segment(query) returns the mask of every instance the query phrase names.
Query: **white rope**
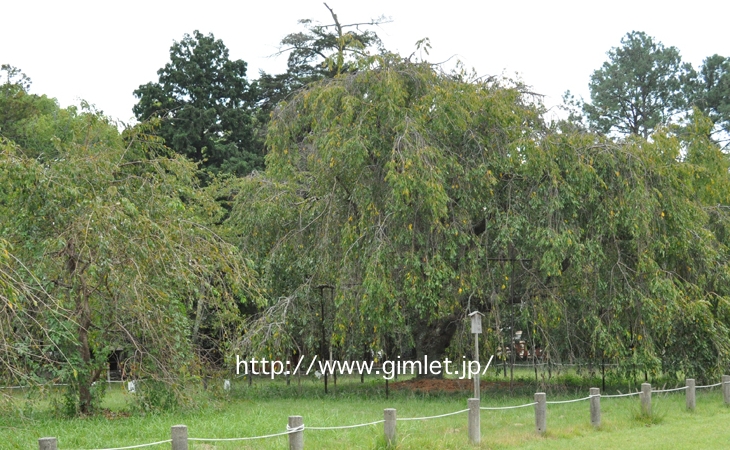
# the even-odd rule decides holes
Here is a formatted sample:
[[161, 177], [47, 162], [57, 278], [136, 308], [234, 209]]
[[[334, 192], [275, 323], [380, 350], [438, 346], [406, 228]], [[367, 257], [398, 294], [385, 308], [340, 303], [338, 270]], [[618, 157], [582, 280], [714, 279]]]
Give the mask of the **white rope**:
[[687, 389], [687, 386], [682, 386], [684, 387], [672, 388], [674, 389], [658, 390], [653, 390], [650, 392], [655, 393], [665, 393], [678, 391]]
[[577, 402], [588, 400], [593, 397], [597, 397], [599, 396], [589, 395], [588, 397], [576, 399], [560, 401], [546, 401], [546, 404], [561, 404]]
[[200, 441], [215, 442], [234, 441], [251, 440], [268, 438], [282, 436], [291, 434], [302, 431], [306, 428], [304, 425], [297, 426], [292, 428], [287, 425], [287, 431], [285, 432], [278, 433], [260, 436], [247, 437], [233, 438], [188, 438], [188, 441]]
[[600, 395], [604, 398], [614, 398], [625, 397], [629, 396], [638, 395], [642, 393], [640, 391], [636, 391], [638, 392], [624, 394], [606, 395]]
[[480, 407], [480, 410], [504, 410], [521, 408], [526, 407], [533, 406], [537, 404], [537, 402], [532, 402], [534, 403], [530, 403], [521, 405], [512, 406], [498, 407]]
[[385, 422], [385, 420], [379, 420], [373, 422], [361, 424], [353, 425], [342, 426], [322, 427], [307, 427], [308, 430], [331, 430], [346, 429], [362, 427], [379, 424]]
[[259, 436], [248, 437], [232, 438], [188, 438], [189, 441], [201, 441], [214, 442], [233, 441], [252, 440], [268, 438], [286, 435], [297, 432], [302, 430], [297, 430], [267, 435]]
[[697, 389], [706, 388], [711, 388], [719, 386], [723, 384], [722, 382], [711, 385], [698, 386], [694, 387]]
[[170, 439], [166, 440], [152, 443], [129, 446], [112, 448], [98, 449], [93, 449], [96, 450], [118, 450], [133, 449], [146, 447], [158, 445], [173, 442], [171, 441], [173, 440]]
[[426, 420], [440, 418], [455, 415], [470, 411], [468, 409], [458, 411], [434, 416], [419, 417], [409, 418], [396, 418], [397, 421], [407, 421], [422, 420]]

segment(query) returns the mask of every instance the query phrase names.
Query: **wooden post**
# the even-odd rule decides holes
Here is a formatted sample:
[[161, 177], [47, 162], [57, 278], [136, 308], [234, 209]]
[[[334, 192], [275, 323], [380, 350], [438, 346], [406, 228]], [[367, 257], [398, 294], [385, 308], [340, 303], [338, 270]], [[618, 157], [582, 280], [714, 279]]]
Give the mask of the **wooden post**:
[[600, 427], [601, 423], [600, 394], [600, 388], [590, 388], [590, 415], [591, 425], [597, 428]]
[[687, 378], [686, 381], [686, 408], [689, 410], [694, 410], [696, 406], [696, 390], [695, 379], [691, 379]]
[[535, 409], [535, 418], [536, 432], [539, 434], [544, 434], [546, 431], [546, 393], [536, 393], [534, 397], [536, 402]]
[[53, 437], [43, 437], [45, 438], [41, 438], [38, 440], [39, 446], [39, 450], [57, 450], [57, 438]]
[[[303, 450], [304, 437], [302, 428], [302, 430], [295, 432], [289, 433], [289, 450]], [[288, 427], [290, 430], [303, 426], [303, 420], [302, 416], [289, 416], [288, 421]]]
[[468, 433], [469, 439], [472, 444], [479, 444], [481, 435], [480, 430], [480, 398], [471, 398], [467, 400], [468, 408]]
[[724, 402], [726, 405], [730, 404], [730, 376], [726, 375], [722, 375], [722, 390], [723, 394]]
[[642, 383], [641, 387], [641, 391], [642, 391], [640, 396], [641, 400], [641, 411], [643, 415], [647, 417], [651, 417], [652, 412], [651, 407], [651, 387], [650, 383]]
[[171, 427], [172, 450], [188, 450], [188, 433], [186, 425], [175, 425]]
[[386, 446], [391, 447], [395, 447], [396, 443], [396, 409], [388, 408], [384, 410], [384, 432], [385, 436]]

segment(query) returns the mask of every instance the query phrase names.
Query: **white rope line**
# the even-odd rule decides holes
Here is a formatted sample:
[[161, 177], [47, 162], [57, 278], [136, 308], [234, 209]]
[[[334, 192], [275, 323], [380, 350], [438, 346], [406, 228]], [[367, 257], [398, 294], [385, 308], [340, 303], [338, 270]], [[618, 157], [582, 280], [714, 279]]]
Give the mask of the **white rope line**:
[[470, 411], [467, 409], [458, 411], [439, 415], [422, 417], [404, 418], [396, 418], [397, 421], [405, 421], [424, 420], [440, 418], [455, 415]]
[[537, 402], [532, 402], [534, 403], [530, 403], [521, 405], [512, 406], [498, 407], [480, 407], [480, 410], [504, 410], [521, 408], [526, 407], [533, 406], [537, 404]]
[[653, 390], [650, 392], [655, 393], [665, 393], [678, 391], [687, 389], [687, 386], [682, 386], [684, 387], [673, 388], [673, 389], [657, 390]]
[[260, 436], [247, 437], [233, 438], [188, 438], [188, 441], [205, 441], [212, 442], [235, 441], [250, 440], [270, 438], [275, 437], [292, 434], [293, 433], [302, 431], [306, 428], [303, 425], [291, 428], [287, 425], [287, 431], [285, 432], [278, 433]]
[[96, 450], [118, 450], [133, 449], [146, 447], [158, 445], [173, 442], [171, 441], [173, 440], [170, 439], [166, 440], [152, 443], [136, 445], [132, 446], [118, 447], [113, 448], [97, 449], [93, 449]]
[[[287, 431], [268, 435], [236, 438], [188, 438], [188, 441], [205, 441], [212, 442], [235, 441], [262, 439], [287, 435], [305, 430], [305, 426], [302, 425], [292, 428], [287, 425]], [[592, 395], [582, 398], [560, 401], [546, 401], [546, 404], [561, 404], [577, 402], [588, 400], [594, 397], [615, 398], [632, 396], [641, 394], [641, 391], [631, 393], [608, 395]], [[372, 422], [352, 425], [325, 427], [306, 427], [306, 429], [317, 430], [331, 430], [348, 429], [369, 426], [384, 423], [385, 419]], [[465, 409], [440, 415], [408, 418], [396, 418], [396, 421], [404, 421], [427, 420], [441, 418], [455, 415], [470, 411]], [[171, 439], [150, 443], [130, 446], [98, 449], [93, 450], [123, 450], [149, 447], [162, 444], [171, 443]], [[539, 402], [533, 402], [528, 404], [500, 407], [480, 407], [479, 410], [504, 410], [522, 408], [536, 405]], [[687, 386], [662, 390], [652, 390], [651, 393], [665, 393], [686, 390]], [[710, 385], [696, 386], [695, 389], [710, 388], [717, 387], [730, 382], [730, 381]], [[0, 386], [0, 389], [17, 389], [27, 387], [25, 386]], [[66, 384], [53, 384], [57, 386]]]
[[638, 395], [642, 393], [640, 391], [636, 391], [638, 392], [624, 394], [606, 395], [601, 395], [603, 399], [604, 398], [614, 398], [625, 397], [629, 396]]
[[588, 400], [594, 397], [598, 397], [601, 395], [590, 395], [587, 397], [576, 399], [560, 401], [546, 401], [546, 404], [563, 404], [577, 402]]
[[710, 385], [697, 386], [695, 387], [696, 389], [709, 388], [717, 387], [723, 384], [721, 381], [720, 383], [718, 383]]
[[379, 420], [374, 422], [352, 425], [341, 426], [321, 427], [306, 427], [306, 429], [311, 430], [331, 430], [346, 429], [362, 427], [379, 424], [385, 422], [385, 420]]

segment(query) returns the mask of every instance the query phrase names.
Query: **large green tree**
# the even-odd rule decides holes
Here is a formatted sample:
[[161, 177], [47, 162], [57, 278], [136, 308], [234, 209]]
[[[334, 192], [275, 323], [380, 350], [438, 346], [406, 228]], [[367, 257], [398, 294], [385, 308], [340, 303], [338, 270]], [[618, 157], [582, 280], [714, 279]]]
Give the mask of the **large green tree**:
[[[492, 279], [481, 276], [486, 269], [483, 228], [496, 183], [501, 172], [520, 161], [520, 147], [533, 145], [540, 128], [537, 109], [529, 105], [518, 89], [439, 73], [426, 63], [411, 63], [391, 55], [372, 59], [373, 67], [317, 82], [277, 109], [268, 136], [267, 174], [243, 180], [228, 224], [248, 248], [257, 248], [257, 257], [271, 285], [271, 294], [280, 305], [270, 311], [288, 314], [294, 335], [309, 327], [309, 342], [316, 344], [323, 325], [330, 340], [344, 352], [361, 356], [363, 347], [377, 349], [385, 347], [394, 357], [401, 348], [437, 357], [444, 353], [459, 325], [467, 304], [478, 306], [492, 291]], [[322, 306], [323, 297], [317, 286], [334, 286], [334, 304]], [[322, 310], [331, 322], [320, 324]], [[505, 249], [510, 237], [501, 237]], [[299, 345], [308, 344], [305, 335]]]
[[716, 54], [705, 59], [699, 71], [698, 81], [694, 98], [694, 104], [715, 123], [716, 128], [730, 134], [730, 59]]
[[240, 252], [219, 238], [212, 228], [221, 215], [216, 202], [197, 186], [195, 164], [178, 155], [170, 156], [146, 124], [119, 133], [115, 125], [94, 111], [78, 111], [71, 107], [62, 114], [60, 109], [34, 122], [44, 134], [45, 124], [57, 118], [70, 128], [67, 134], [50, 136], [54, 148], [52, 158], [27, 157], [29, 151], [8, 140], [0, 141], [0, 299], [0, 341], [4, 350], [0, 356], [0, 377], [18, 382], [42, 382], [49, 376], [70, 384], [70, 405], [81, 414], [94, 411], [94, 384], [105, 372], [109, 352], [122, 349], [127, 356], [127, 376], [165, 381], [170, 387], [197, 371], [202, 349], [220, 350], [236, 333], [240, 322], [239, 305], [255, 298], [254, 276]]
[[674, 47], [666, 47], [644, 32], [631, 31], [621, 39], [621, 46], [613, 48], [608, 52], [608, 60], [592, 74], [589, 86], [591, 101], [582, 104], [582, 108], [592, 128], [604, 133], [616, 132], [622, 135], [637, 135], [646, 138], [660, 125], [669, 123], [676, 115], [686, 112], [688, 106], [687, 89], [691, 89], [691, 82], [694, 72], [691, 66], [682, 62], [679, 51]]
[[262, 72], [256, 83], [257, 94], [262, 113], [267, 116], [279, 102], [287, 97], [293, 92], [312, 82], [326, 78], [331, 78], [339, 74], [353, 71], [358, 68], [358, 61], [369, 54], [378, 54], [383, 52], [382, 42], [373, 28], [389, 21], [383, 17], [366, 22], [342, 23], [335, 12], [325, 3], [332, 19], [331, 23], [321, 24], [307, 18], [299, 21], [305, 30], [288, 34], [281, 41], [278, 55], [287, 54], [287, 71], [281, 74], [273, 75]]
[[158, 71], [159, 81], [141, 85], [133, 94], [140, 100], [133, 109], [138, 120], [143, 121], [155, 116], [163, 119], [158, 134], [165, 139], [166, 145], [214, 172], [225, 172], [241, 176], [263, 167], [263, 151], [262, 142], [256, 134], [254, 111], [255, 97], [246, 78], [246, 63], [242, 60], [231, 60], [226, 45], [211, 34], [205, 35], [196, 30], [192, 36], [187, 34], [170, 48], [170, 62]]
[[[370, 68], [315, 83], [276, 110], [268, 135], [267, 172], [240, 181], [228, 225], [257, 261], [272, 295], [265, 329], [280, 332], [256, 335], [259, 340], [288, 333], [290, 340], [314, 352], [321, 334], [342, 353], [360, 357], [363, 346], [374, 350], [386, 347], [392, 357], [400, 350], [437, 358], [448, 352], [459, 357], [465, 353], [465, 315], [474, 308], [486, 312], [486, 351], [494, 353], [510, 336], [509, 328], [520, 327], [532, 345], [540, 344], [553, 360], [607, 360], [619, 363], [626, 374], [680, 372], [701, 376], [719, 373], [730, 360], [730, 302], [727, 233], [727, 158], [707, 137], [707, 121], [696, 116], [682, 136], [659, 131], [652, 140], [629, 139], [616, 142], [598, 134], [547, 128], [540, 118], [541, 110], [518, 87], [436, 71], [433, 66], [390, 56], [372, 59]], [[319, 291], [325, 286], [334, 286], [334, 305]]]

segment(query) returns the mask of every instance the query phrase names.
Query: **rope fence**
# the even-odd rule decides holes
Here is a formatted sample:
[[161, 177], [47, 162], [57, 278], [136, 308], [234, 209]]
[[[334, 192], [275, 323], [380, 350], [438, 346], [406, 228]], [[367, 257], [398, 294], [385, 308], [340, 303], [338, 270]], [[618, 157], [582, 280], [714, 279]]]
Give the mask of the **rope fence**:
[[463, 409], [465, 410], [460, 410], [455, 412], [438, 415], [432, 416], [421, 417], [405, 418], [399, 418], [395, 420], [402, 421], [410, 421], [423, 420], [427, 420], [446, 417], [459, 414], [470, 411], [468, 410], [470, 409]]
[[173, 441], [170, 439], [166, 440], [165, 440], [152, 443], [135, 445], [131, 446], [120, 447], [100, 449], [93, 449], [96, 450], [123, 450], [141, 448], [154, 446], [169, 443]]
[[616, 398], [632, 396], [641, 394], [641, 392], [635, 392], [631, 393], [621, 394], [605, 395], [600, 396], [603, 398]]
[[536, 405], [537, 403], [538, 402], [534, 402], [526, 404], [512, 406], [498, 407], [480, 407], [481, 410], [505, 410], [522, 408]]
[[562, 404], [578, 402], [588, 400], [594, 397], [593, 395], [589, 395], [589, 396], [582, 398], [569, 400], [559, 401], [546, 401], [546, 404]]
[[[390, 445], [396, 443], [396, 421], [419, 421], [436, 419], [468, 413], [468, 436], [470, 442], [476, 444], [480, 442], [480, 410], [508, 410], [535, 406], [536, 433], [545, 434], [547, 426], [546, 415], [547, 404], [556, 405], [586, 401], [590, 401], [590, 422], [595, 427], [600, 427], [601, 420], [600, 399], [605, 398], [615, 398], [639, 395], [643, 414], [651, 418], [651, 399], [653, 394], [685, 391], [687, 409], [694, 410], [696, 402], [695, 391], [699, 388], [711, 388], [722, 386], [724, 405], [730, 405], [730, 376], [724, 374], [720, 383], [703, 386], [695, 386], [695, 379], [686, 379], [686, 385], [678, 388], [652, 390], [650, 383], [643, 383], [640, 391], [623, 394], [601, 395], [599, 388], [590, 388], [590, 396], [575, 399], [555, 401], [546, 401], [546, 393], [536, 393], [534, 402], [519, 405], [496, 407], [480, 407], [480, 398], [470, 398], [467, 402], [467, 409], [431, 416], [397, 418], [395, 409], [389, 408], [384, 410], [384, 419], [360, 424], [337, 426], [310, 427], [304, 425], [302, 416], [289, 416], [286, 431], [259, 436], [228, 438], [189, 438], [186, 425], [176, 425], [171, 428], [171, 439], [144, 444], [94, 450], [124, 450], [150, 447], [170, 443], [172, 444], [172, 450], [188, 450], [188, 441], [210, 442], [243, 441], [288, 436], [290, 450], [303, 450], [304, 431], [337, 430], [351, 429], [383, 424], [386, 442]], [[53, 437], [39, 438], [39, 450], [58, 450], [57, 438]]]
[[675, 388], [671, 389], [657, 390], [652, 390], [652, 393], [665, 393], [674, 392], [687, 389], [687, 385], [682, 387]]
[[367, 423], [352, 425], [341, 426], [321, 427], [306, 427], [306, 429], [313, 430], [332, 430], [349, 429], [362, 427], [379, 424], [385, 422], [385, 420], [380, 420], [372, 422]]

